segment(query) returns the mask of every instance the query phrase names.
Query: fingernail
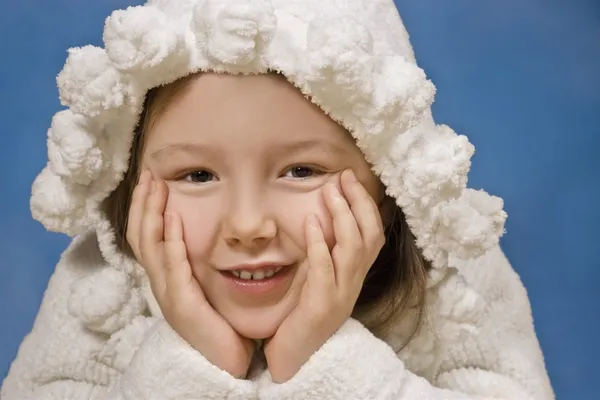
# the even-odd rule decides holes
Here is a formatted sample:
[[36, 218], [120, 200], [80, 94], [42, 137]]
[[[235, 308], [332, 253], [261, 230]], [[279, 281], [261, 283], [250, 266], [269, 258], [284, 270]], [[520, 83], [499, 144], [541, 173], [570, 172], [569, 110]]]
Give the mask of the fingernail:
[[153, 179], [151, 182], [150, 192], [153, 193], [156, 191], [156, 187], [157, 185], [155, 181]]
[[309, 215], [308, 218], [308, 223], [309, 227], [313, 229], [318, 228], [318, 226], [319, 226], [317, 217], [314, 215]]
[[164, 215], [165, 219], [165, 223], [168, 225], [170, 225], [172, 222], [173, 216], [171, 212], [167, 211]]
[[354, 170], [349, 169], [348, 172], [348, 177], [351, 183], [352, 182], [356, 182], [357, 180], [356, 176], [353, 171]]

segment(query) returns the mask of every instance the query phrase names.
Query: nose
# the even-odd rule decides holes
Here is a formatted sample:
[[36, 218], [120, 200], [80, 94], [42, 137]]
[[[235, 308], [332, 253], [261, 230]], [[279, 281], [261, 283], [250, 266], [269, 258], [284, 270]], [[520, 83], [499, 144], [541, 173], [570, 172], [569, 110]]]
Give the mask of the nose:
[[271, 242], [277, 233], [277, 229], [276, 222], [268, 212], [263, 197], [258, 194], [239, 193], [231, 198], [230, 207], [226, 207], [224, 219], [223, 233], [225, 241], [232, 246], [239, 246], [249, 248], [260, 248]]

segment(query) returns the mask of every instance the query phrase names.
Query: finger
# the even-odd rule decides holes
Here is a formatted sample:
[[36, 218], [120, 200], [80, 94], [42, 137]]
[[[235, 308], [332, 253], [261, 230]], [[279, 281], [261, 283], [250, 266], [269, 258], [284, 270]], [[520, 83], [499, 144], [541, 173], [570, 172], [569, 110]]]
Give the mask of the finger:
[[374, 200], [361, 183], [357, 180], [355, 175], [350, 169], [341, 174], [341, 185], [361, 235], [364, 247], [376, 255], [383, 245], [385, 239], [382, 219], [381, 214]]
[[307, 219], [306, 228], [307, 254], [309, 265], [308, 279], [310, 280], [310, 285], [328, 291], [334, 289], [336, 285], [336, 276], [333, 261], [322, 230], [317, 217], [311, 214]]
[[136, 258], [141, 262], [141, 258], [139, 250], [139, 242], [141, 226], [141, 221], [144, 210], [146, 198], [149, 192], [150, 174], [149, 170], [143, 170], [140, 176], [138, 183], [134, 189], [132, 196], [128, 214], [126, 230], [126, 238]]
[[143, 263], [151, 281], [161, 281], [164, 279], [163, 274], [163, 253], [164, 231], [164, 219], [163, 215], [167, 197], [167, 189], [165, 184], [159, 180], [152, 179], [151, 183], [150, 192], [146, 199], [142, 220], [140, 236], [140, 252]]
[[177, 213], [171, 212], [165, 213], [165, 267], [165, 282], [167, 290], [173, 290], [174, 295], [179, 292], [188, 285], [197, 283], [193, 275], [191, 266], [188, 260], [186, 248], [183, 235], [183, 226], [181, 218]]
[[336, 243], [332, 251], [336, 265], [340, 264], [345, 265], [353, 260], [362, 251], [363, 243], [358, 225], [348, 203], [342, 196], [342, 195], [335, 185], [329, 184], [325, 191], [325, 202], [330, 213], [333, 219], [333, 227]]

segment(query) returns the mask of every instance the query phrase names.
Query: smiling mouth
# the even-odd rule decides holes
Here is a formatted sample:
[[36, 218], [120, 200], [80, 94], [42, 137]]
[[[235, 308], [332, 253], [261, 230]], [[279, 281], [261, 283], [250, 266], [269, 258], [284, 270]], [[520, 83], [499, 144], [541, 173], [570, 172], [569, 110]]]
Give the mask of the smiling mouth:
[[239, 268], [234, 268], [220, 271], [232, 292], [233, 296], [243, 295], [244, 301], [248, 300], [246, 296], [283, 296], [289, 287], [296, 271], [297, 263], [287, 264], [265, 264], [260, 265], [254, 264], [239, 265]]
[[284, 266], [280, 266], [276, 267], [273, 267], [251, 271], [247, 270], [232, 270], [227, 272], [231, 274], [235, 277], [242, 280], [249, 280], [256, 281], [265, 280], [270, 278], [274, 276], [284, 268]]

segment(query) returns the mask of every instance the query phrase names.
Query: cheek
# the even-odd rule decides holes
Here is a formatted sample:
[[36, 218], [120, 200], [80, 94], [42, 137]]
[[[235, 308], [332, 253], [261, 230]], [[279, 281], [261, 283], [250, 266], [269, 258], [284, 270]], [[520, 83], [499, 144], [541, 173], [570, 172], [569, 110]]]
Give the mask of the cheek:
[[320, 189], [312, 192], [300, 194], [288, 194], [280, 197], [272, 203], [272, 208], [275, 212], [281, 230], [288, 236], [301, 248], [306, 250], [306, 238], [305, 231], [307, 217], [312, 214], [316, 215], [319, 221], [329, 248], [331, 249], [335, 243], [333, 228], [332, 218], [324, 202], [323, 195]]
[[199, 261], [208, 259], [218, 227], [218, 222], [217, 213], [214, 212], [217, 206], [215, 199], [205, 198], [199, 198], [175, 192], [171, 192], [166, 206], [166, 210], [175, 212], [181, 217], [183, 225], [183, 238], [186, 246], [188, 257], [193, 264]]

